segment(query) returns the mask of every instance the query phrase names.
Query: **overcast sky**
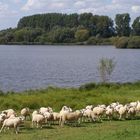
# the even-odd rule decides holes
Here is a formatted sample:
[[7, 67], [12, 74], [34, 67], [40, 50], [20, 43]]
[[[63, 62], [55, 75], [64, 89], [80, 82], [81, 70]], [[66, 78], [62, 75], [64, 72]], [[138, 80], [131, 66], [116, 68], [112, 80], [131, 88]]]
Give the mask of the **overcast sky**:
[[130, 13], [132, 20], [138, 16], [140, 16], [140, 0], [0, 0], [0, 29], [3, 29], [11, 27], [16, 27], [19, 19], [24, 16], [40, 13], [56, 12], [63, 13], [76, 13], [91, 12], [94, 14], [103, 15], [107, 15], [111, 17], [113, 20], [117, 13], [126, 13], [126, 12]]

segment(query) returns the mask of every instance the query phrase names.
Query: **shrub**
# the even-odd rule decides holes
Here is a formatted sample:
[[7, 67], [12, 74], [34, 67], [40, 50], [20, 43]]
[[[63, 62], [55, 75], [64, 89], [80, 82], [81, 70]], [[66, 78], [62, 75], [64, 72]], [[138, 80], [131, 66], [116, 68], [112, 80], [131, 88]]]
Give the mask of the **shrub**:
[[131, 48], [140, 48], [140, 36], [134, 36], [130, 38], [128, 44], [128, 46], [126, 47]]
[[122, 37], [118, 38], [115, 42], [115, 46], [118, 48], [127, 48], [128, 43], [129, 39], [128, 37]]

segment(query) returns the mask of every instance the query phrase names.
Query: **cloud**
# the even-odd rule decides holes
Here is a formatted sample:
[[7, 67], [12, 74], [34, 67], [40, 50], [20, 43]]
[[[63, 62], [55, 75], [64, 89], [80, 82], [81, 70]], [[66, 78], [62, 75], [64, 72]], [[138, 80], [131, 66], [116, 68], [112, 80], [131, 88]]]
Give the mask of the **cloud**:
[[134, 5], [135, 6], [131, 6], [133, 7], [131, 8], [134, 13], [140, 13], [140, 6]]
[[[90, 12], [94, 14], [101, 15], [106, 15], [114, 19], [115, 15], [119, 13], [130, 13], [132, 20], [138, 16], [140, 16], [140, 0], [0, 0], [0, 20], [6, 19], [5, 20], [5, 25], [2, 26], [9, 26], [10, 22], [11, 24], [11, 26], [22, 17], [25, 16], [41, 13], [50, 13], [54, 12], [65, 13], [77, 13]], [[3, 20], [1, 24], [3, 24], [4, 21]], [[12, 21], [11, 19], [12, 17]]]
[[65, 6], [67, 2], [67, 0], [63, 1], [65, 0], [51, 0], [53, 1], [45, 0], [27, 0], [27, 2], [21, 9], [21, 10], [26, 11], [30, 11], [39, 10], [40, 8], [41, 11], [45, 11], [46, 9], [49, 10], [54, 10], [54, 11], [61, 8], [65, 7]]

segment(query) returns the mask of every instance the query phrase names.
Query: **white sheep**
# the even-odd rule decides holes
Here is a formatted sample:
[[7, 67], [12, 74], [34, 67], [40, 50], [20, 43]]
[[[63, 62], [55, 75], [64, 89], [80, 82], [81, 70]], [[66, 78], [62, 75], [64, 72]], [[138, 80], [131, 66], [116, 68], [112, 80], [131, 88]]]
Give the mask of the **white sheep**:
[[0, 115], [0, 126], [6, 118], [6, 114], [2, 113]]
[[33, 128], [35, 124], [38, 129], [39, 126], [39, 124], [42, 129], [42, 124], [46, 121], [45, 116], [41, 114], [38, 114], [37, 110], [36, 112], [35, 110], [32, 114], [32, 126]]
[[114, 110], [114, 108], [110, 106], [109, 105], [106, 109], [105, 113], [108, 118], [109, 121], [113, 116]]
[[118, 111], [120, 121], [122, 118], [123, 116], [124, 118], [128, 110], [128, 106], [127, 105], [123, 105], [125, 106], [120, 107]]
[[62, 114], [60, 114], [60, 125], [63, 126], [63, 124], [67, 121], [75, 121], [79, 123], [81, 122], [79, 120], [82, 115], [82, 113], [81, 112], [77, 110], [78, 111], [72, 112], [66, 112]]
[[30, 118], [30, 110], [27, 106], [26, 108], [23, 108], [20, 113], [22, 117], [23, 116], [24, 116], [26, 121], [26, 117], [29, 116]]
[[8, 109], [1, 112], [4, 113], [5, 113], [7, 118], [8, 118], [12, 115], [16, 115], [16, 112], [12, 109]]
[[22, 117], [12, 117], [14, 118], [9, 118], [4, 120], [2, 127], [0, 131], [0, 134], [4, 128], [9, 127], [7, 128], [14, 127], [16, 134], [18, 134], [18, 126], [23, 122], [24, 118]]
[[45, 114], [43, 113], [48, 112], [52, 113], [53, 111], [54, 110], [50, 107], [41, 107], [39, 110], [40, 115], [41, 114]]
[[101, 118], [103, 115], [105, 111], [105, 106], [98, 106], [94, 108], [93, 107], [93, 112], [94, 116], [96, 116], [98, 120], [101, 120], [102, 122]]

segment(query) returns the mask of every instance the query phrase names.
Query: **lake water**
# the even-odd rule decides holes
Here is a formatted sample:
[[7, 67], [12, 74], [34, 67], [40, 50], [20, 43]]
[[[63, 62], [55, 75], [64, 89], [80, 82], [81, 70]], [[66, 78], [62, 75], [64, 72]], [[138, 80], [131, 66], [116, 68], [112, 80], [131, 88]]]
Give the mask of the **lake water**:
[[0, 48], [0, 89], [6, 91], [10, 90], [19, 91], [30, 89], [44, 88], [50, 85], [53, 85], [61, 87], [76, 87], [84, 83], [95, 81], [93, 82], [100, 82], [100, 77], [97, 68], [99, 61], [102, 57], [114, 58], [117, 63], [114, 71], [111, 78], [111, 81], [116, 82], [131, 82], [135, 81], [140, 80], [140, 50], [136, 49], [117, 49], [112, 46], [27, 46], [29, 45], [21, 46], [13, 46], [15, 45], [9, 46], [1, 45]]

